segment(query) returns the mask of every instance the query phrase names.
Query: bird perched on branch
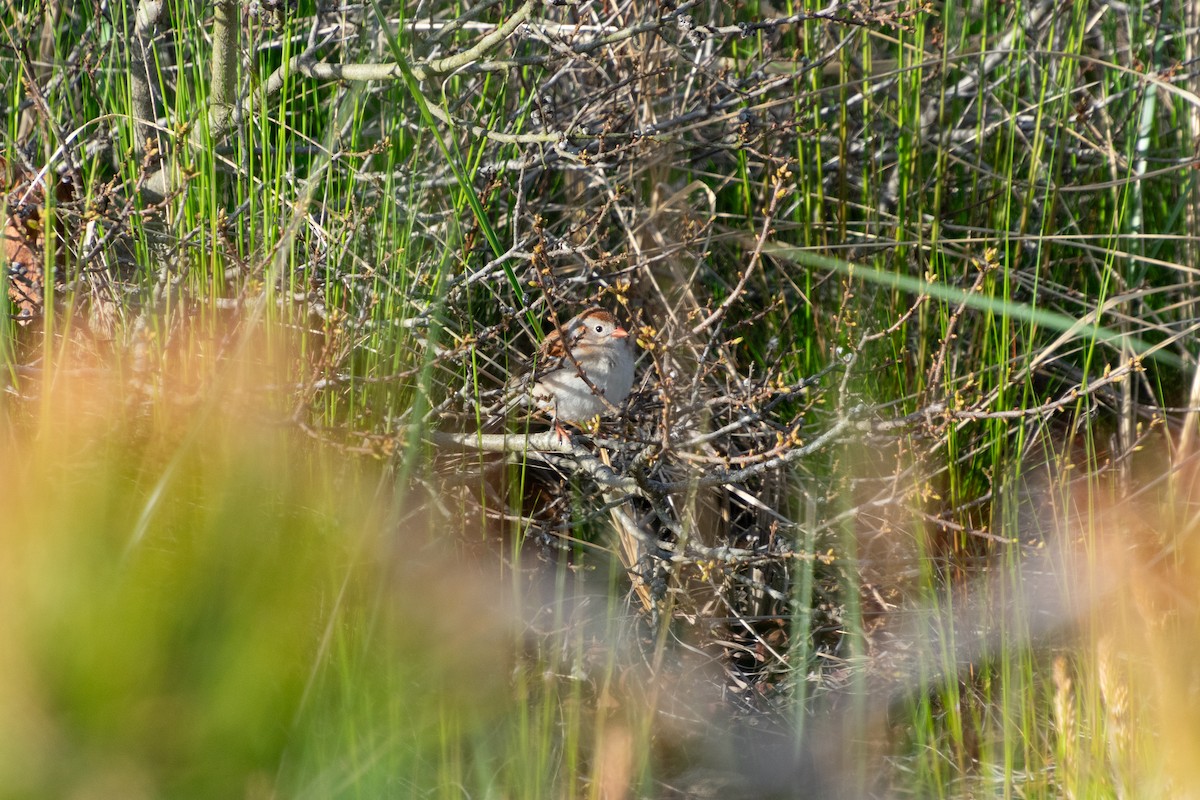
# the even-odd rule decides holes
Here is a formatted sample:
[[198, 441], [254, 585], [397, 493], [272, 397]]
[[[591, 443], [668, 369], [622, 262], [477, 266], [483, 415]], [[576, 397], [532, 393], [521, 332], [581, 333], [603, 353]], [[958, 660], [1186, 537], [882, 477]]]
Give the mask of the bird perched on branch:
[[521, 393], [506, 410], [522, 404], [532, 404], [551, 417], [561, 434], [560, 422], [581, 423], [612, 412], [628, 397], [633, 384], [635, 360], [627, 331], [619, 325], [610, 311], [592, 306], [546, 336], [535, 359], [532, 372], [510, 383], [510, 389]]

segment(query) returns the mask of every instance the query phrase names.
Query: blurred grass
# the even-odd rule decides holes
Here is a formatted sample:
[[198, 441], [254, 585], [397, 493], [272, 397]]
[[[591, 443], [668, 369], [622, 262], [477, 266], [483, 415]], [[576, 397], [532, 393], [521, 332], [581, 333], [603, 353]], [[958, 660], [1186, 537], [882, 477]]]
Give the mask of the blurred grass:
[[[0, 763], [8, 796], [70, 796], [106, 787], [135, 796], [211, 796], [240, 788], [256, 771], [268, 776], [288, 740], [292, 720], [316, 655], [314, 630], [357, 537], [354, 503], [338, 509], [337, 497], [354, 497], [353, 486], [337, 488], [303, 468], [295, 461], [282, 429], [257, 429], [228, 420], [173, 419], [185, 433], [190, 425], [203, 425], [200, 437], [181, 442], [169, 425], [123, 413], [119, 385], [107, 380], [84, 383], [63, 377], [38, 427], [10, 438], [4, 476], [12, 494], [3, 520], [6, 653], [14, 663], [8, 674]], [[154, 503], [152, 532], [139, 542], [130, 541], [146, 504]], [[166, 462], [181, 458], [164, 485]]]
[[254, 380], [242, 384], [234, 370], [221, 371], [199, 409], [164, 403], [150, 419], [115, 374], [87, 379], [64, 374], [38, 390], [47, 394], [34, 425], [8, 428], [3, 478], [10, 494], [0, 526], [4, 550], [2, 645], [5, 679], [0, 685], [0, 782], [5, 797], [159, 797], [268, 796], [285, 786], [300, 796], [356, 796], [369, 784], [390, 791], [398, 775], [408, 775], [414, 786], [441, 784], [446, 759], [455, 749], [478, 748], [486, 755], [515, 699], [507, 696], [516, 626], [503, 584], [486, 564], [457, 557], [452, 546], [394, 495], [389, 470], [359, 463], [280, 424], [263, 394], [261, 354]]

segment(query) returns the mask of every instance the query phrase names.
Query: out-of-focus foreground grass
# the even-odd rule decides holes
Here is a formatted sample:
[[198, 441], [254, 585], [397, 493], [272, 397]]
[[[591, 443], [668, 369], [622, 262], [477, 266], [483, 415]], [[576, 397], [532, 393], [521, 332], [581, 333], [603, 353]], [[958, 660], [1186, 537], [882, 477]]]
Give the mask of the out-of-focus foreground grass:
[[438, 784], [437, 763], [481, 725], [491, 725], [510, 694], [495, 689], [509, 678], [511, 663], [503, 657], [513, 630], [494, 582], [449, 549], [393, 492], [392, 475], [369, 460], [353, 460], [286, 425], [270, 392], [270, 361], [260, 355], [236, 358], [184, 388], [167, 376], [156, 390], [120, 372], [48, 367], [47, 380], [22, 382], [25, 399], [7, 398], [0, 410], [5, 457], [0, 465], [6, 498], [0, 524], [0, 793], [4, 797], [207, 797], [332, 796], [373, 786], [372, 773], [429, 787]]
[[[717, 707], [679, 678], [691, 670], [679, 648], [653, 667], [621, 668], [621, 626], [629, 622], [619, 583], [593, 593], [592, 625], [578, 625], [581, 603], [572, 569], [558, 569], [544, 596], [518, 610], [527, 582], [501, 548], [440, 535], [434, 504], [409, 494], [394, 468], [318, 441], [287, 420], [287, 360], [226, 339], [174, 358], [175, 369], [151, 382], [114, 364], [103, 370], [53, 364], [5, 398], [0, 626], [0, 797], [130, 798], [412, 796], [612, 797], [681, 796], [668, 787], [714, 780], [739, 796], [968, 796], [987, 788], [1020, 786], [1030, 797], [1174, 796], [1195, 788], [1200, 725], [1195, 716], [1197, 597], [1193, 470], [1179, 453], [1174, 466], [1150, 453], [1140, 491], [1047, 473], [1034, 515], [1012, 520], [1015, 535], [1041, 529], [1062, 557], [1006, 562], [950, 596], [897, 610], [869, 661], [901, 653], [891, 680], [858, 694], [856, 709], [815, 710], [799, 727], [748, 740], [715, 711], [707, 742], [672, 728], [670, 705], [690, 691], [689, 704]], [[545, 623], [533, 636], [529, 609]]]

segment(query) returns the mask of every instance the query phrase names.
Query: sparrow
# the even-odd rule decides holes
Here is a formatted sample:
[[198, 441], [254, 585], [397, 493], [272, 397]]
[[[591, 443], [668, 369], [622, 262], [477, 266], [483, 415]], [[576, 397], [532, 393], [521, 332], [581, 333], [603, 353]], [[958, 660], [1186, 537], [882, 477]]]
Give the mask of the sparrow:
[[543, 341], [534, 362], [534, 371], [516, 382], [523, 399], [550, 416], [561, 435], [559, 422], [582, 423], [614, 411], [628, 397], [633, 385], [635, 359], [627, 331], [619, 325], [612, 313], [600, 307], [590, 307], [547, 335]]

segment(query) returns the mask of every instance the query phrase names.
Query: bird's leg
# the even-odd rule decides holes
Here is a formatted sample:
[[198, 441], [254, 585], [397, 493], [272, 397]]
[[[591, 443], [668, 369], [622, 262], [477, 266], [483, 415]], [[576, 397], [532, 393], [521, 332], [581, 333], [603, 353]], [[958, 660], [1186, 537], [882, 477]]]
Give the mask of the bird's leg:
[[556, 439], [559, 445], [562, 445], [564, 441], [571, 442], [571, 437], [569, 433], [558, 420], [557, 411], [557, 404], [555, 404], [551, 420], [553, 428], [556, 433]]

